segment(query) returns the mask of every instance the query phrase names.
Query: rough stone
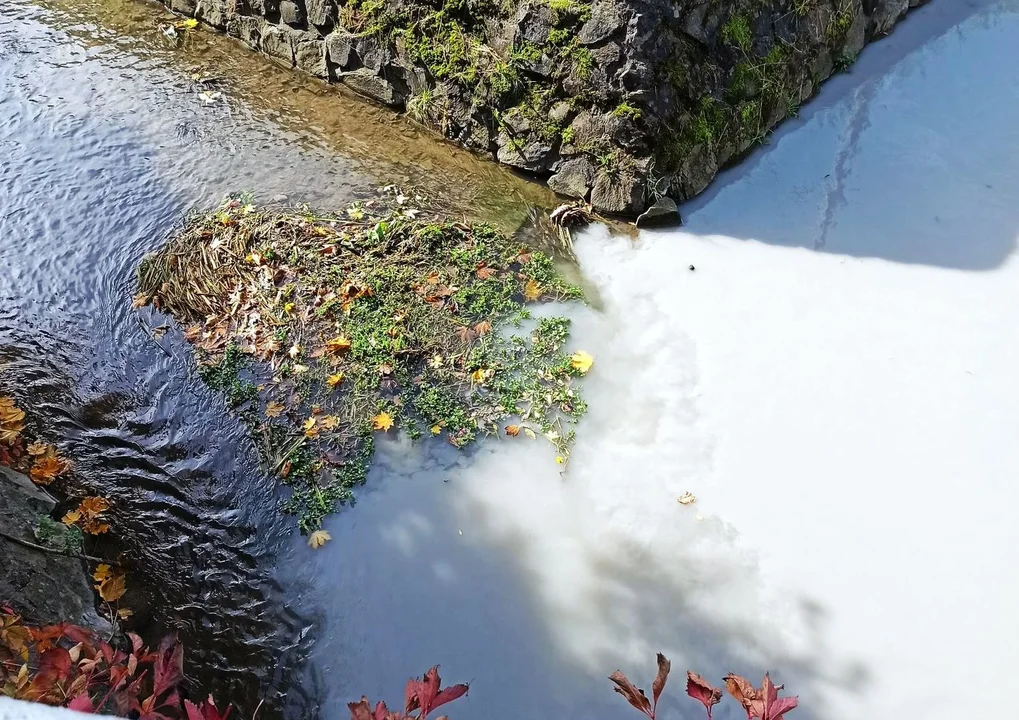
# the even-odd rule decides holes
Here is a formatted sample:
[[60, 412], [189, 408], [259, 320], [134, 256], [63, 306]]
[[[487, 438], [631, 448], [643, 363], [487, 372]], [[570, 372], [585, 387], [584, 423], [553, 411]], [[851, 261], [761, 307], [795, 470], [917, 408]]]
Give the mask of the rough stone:
[[634, 214], [643, 209], [645, 185], [645, 179], [636, 174], [626, 170], [611, 172], [603, 169], [598, 172], [591, 195], [591, 204], [604, 212], [618, 214]]
[[280, 17], [282, 22], [292, 27], [299, 28], [303, 27], [305, 23], [305, 16], [303, 8], [297, 3], [290, 0], [283, 0], [280, 3]]
[[548, 183], [550, 188], [557, 193], [569, 197], [586, 199], [594, 183], [595, 173], [595, 167], [592, 161], [586, 157], [571, 158], [562, 163], [556, 173], [550, 177]]
[[681, 220], [676, 201], [667, 196], [661, 196], [646, 210], [637, 217], [635, 224], [639, 227], [661, 227], [679, 224]]
[[497, 139], [498, 148], [497, 157], [500, 162], [522, 170], [533, 172], [545, 172], [550, 168], [556, 157], [551, 144], [539, 139], [522, 141], [511, 137], [504, 132], [499, 135]]
[[524, 4], [517, 13], [516, 20], [516, 32], [514, 38], [514, 44], [518, 47], [526, 43], [541, 46], [547, 41], [549, 33], [556, 25], [556, 17], [551, 8], [543, 4]]
[[228, 22], [235, 14], [232, 10], [232, 5], [226, 0], [198, 0], [196, 5], [194, 14], [197, 19], [201, 20], [218, 29], [225, 30]]
[[329, 63], [343, 70], [354, 69], [357, 58], [354, 48], [355, 36], [346, 30], [338, 29], [326, 36], [325, 45]]
[[[110, 625], [98, 616], [94, 607], [94, 595], [82, 561], [76, 558], [40, 551], [0, 538], [0, 599], [11, 604], [30, 624], [49, 624], [65, 621], [107, 632]], [[22, 475], [0, 466], [0, 529], [4, 534], [41, 545], [35, 534], [40, 518], [49, 517], [56, 507], [55, 500]]]
[[869, 17], [868, 26], [870, 35], [880, 35], [888, 32], [891, 28], [912, 6], [909, 0], [863, 0], [863, 11]]
[[595, 0], [591, 8], [591, 18], [582, 26], [578, 36], [578, 41], [583, 45], [596, 45], [606, 40], [619, 30], [623, 25], [619, 10], [620, 5], [612, 0]]
[[175, 12], [185, 15], [194, 16], [196, 11], [196, 0], [169, 0], [168, 6]]
[[308, 22], [318, 27], [331, 27], [336, 23], [338, 15], [337, 5], [334, 0], [306, 0], [306, 9]]
[[359, 69], [354, 71], [341, 73], [338, 76], [341, 81], [356, 93], [381, 103], [392, 106], [399, 103], [399, 97], [391, 83], [367, 69]]
[[295, 63], [294, 50], [294, 36], [289, 28], [273, 25], [266, 25], [263, 29], [260, 45], [261, 50], [271, 58], [288, 67], [292, 67]]
[[264, 30], [265, 22], [259, 18], [248, 16], [238, 16], [231, 19], [227, 25], [227, 33], [230, 35], [239, 39], [251, 48], [256, 50], [260, 48], [262, 34]]
[[325, 44], [322, 40], [308, 38], [297, 41], [295, 51], [295, 63], [298, 68], [317, 77], [326, 78], [328, 74], [325, 52]]

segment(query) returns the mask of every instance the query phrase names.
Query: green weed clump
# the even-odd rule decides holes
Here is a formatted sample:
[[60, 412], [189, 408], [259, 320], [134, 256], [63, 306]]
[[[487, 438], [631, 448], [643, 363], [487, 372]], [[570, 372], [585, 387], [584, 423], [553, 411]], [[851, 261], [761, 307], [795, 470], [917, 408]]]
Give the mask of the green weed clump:
[[587, 408], [575, 380], [591, 367], [590, 355], [568, 352], [569, 320], [563, 317], [530, 318], [533, 302], [582, 300], [581, 290], [563, 279], [550, 256], [525, 246], [485, 225], [458, 222], [410, 208], [409, 199], [393, 189], [383, 198], [354, 203], [339, 214], [315, 214], [308, 208], [264, 210], [234, 199], [211, 213], [193, 216], [164, 248], [144, 261], [139, 271], [141, 304], [150, 302], [189, 326], [184, 335], [196, 347], [200, 375], [249, 424], [266, 468], [294, 489], [284, 508], [298, 515], [301, 531], [312, 532], [337, 505], [352, 502], [371, 465], [376, 434], [402, 429], [412, 437], [441, 436], [460, 449], [481, 436], [498, 433], [535, 439], [541, 434], [554, 448], [557, 463], [566, 464], [575, 436], [575, 425]]

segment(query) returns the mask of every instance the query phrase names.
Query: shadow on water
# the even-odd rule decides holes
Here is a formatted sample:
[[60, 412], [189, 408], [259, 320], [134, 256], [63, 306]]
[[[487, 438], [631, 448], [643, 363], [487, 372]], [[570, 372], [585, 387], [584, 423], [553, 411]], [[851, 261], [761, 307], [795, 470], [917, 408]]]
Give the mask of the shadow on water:
[[[684, 206], [683, 213], [691, 232], [758, 239], [764, 242], [810, 248], [820, 251], [965, 270], [992, 270], [1015, 252], [1019, 213], [999, 227], [988, 227], [966, 247], [954, 241], [965, 231], [966, 216], [944, 210], [959, 203], [959, 174], [970, 177], [964, 201], [974, 207], [1015, 207], [1014, 199], [1019, 193], [1019, 176], [1014, 171], [1015, 159], [1001, 151], [1001, 138], [1013, 135], [1019, 83], [1012, 70], [1019, 61], [1019, 51], [1011, 35], [1019, 5], [1011, 0], [959, 0], [955, 2], [932, 2], [912, 12], [887, 38], [866, 48], [849, 72], [831, 79], [793, 121], [788, 121], [771, 136], [769, 145], [756, 150], [744, 163], [721, 174], [707, 191]], [[853, 203], [866, 189], [859, 178], [879, 165], [903, 192]], [[911, 147], [884, 142], [875, 129], [890, 122], [910, 128], [927, 142]], [[774, 212], [776, 197], [793, 197], [794, 214], [802, 204], [816, 207], [815, 220], [806, 224]], [[734, 201], [742, 211], [721, 216], [718, 210]], [[984, 33], [992, 42], [966, 42], [975, 33]], [[933, 233], [925, 223], [933, 215], [938, 226]], [[792, 148], [785, 141], [794, 133], [799, 140]], [[772, 189], [766, 193], [759, 192], [758, 181]], [[806, 153], [805, 134], [813, 138]]]

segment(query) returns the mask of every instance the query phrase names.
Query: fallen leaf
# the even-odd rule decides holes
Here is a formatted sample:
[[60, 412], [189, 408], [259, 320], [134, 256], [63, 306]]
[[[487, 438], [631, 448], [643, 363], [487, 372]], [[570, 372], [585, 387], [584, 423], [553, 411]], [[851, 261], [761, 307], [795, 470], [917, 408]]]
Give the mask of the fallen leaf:
[[335, 374], [327, 376], [326, 383], [329, 388], [334, 388], [341, 384], [344, 378], [344, 373], [340, 372]]
[[479, 368], [471, 373], [470, 376], [471, 381], [476, 384], [480, 384], [484, 382], [488, 377], [489, 371], [483, 368]]
[[384, 376], [388, 376], [392, 374], [394, 370], [393, 366], [389, 363], [384, 363], [379, 366], [378, 371], [380, 375]]
[[336, 415], [325, 415], [319, 419], [319, 425], [324, 429], [329, 430], [333, 430], [339, 426], [340, 420]]
[[68, 511], [62, 518], [61, 522], [66, 525], [70, 526], [78, 522], [82, 517], [81, 513], [77, 510]]
[[30, 476], [33, 481], [40, 485], [48, 485], [58, 476], [62, 474], [67, 468], [67, 462], [56, 455], [51, 449], [47, 454], [37, 458], [30, 470]]
[[584, 351], [577, 351], [571, 355], [570, 362], [570, 366], [582, 375], [587, 374], [593, 365], [594, 359], [591, 355]]
[[302, 427], [307, 437], [315, 437], [318, 433], [316, 426], [317, 419], [314, 417], [310, 417], [303, 423]]
[[120, 599], [126, 593], [126, 573], [119, 570], [110, 570], [96, 586], [100, 596], [105, 602], [114, 602]]
[[272, 401], [267, 404], [265, 411], [265, 416], [272, 418], [276, 418], [281, 416], [285, 409], [285, 406], [281, 403], [274, 401]]
[[477, 323], [474, 327], [475, 333], [476, 331], [479, 336], [483, 336], [492, 330], [492, 324], [488, 321], [484, 321]]
[[316, 530], [309, 535], [307, 543], [309, 547], [316, 549], [320, 548], [326, 543], [331, 540], [331, 536], [326, 530]]
[[381, 430], [387, 432], [394, 424], [393, 418], [386, 412], [381, 412], [373, 418], [373, 428], [376, 430]]
[[80, 504], [78, 510], [84, 514], [94, 516], [109, 509], [110, 506], [108, 500], [99, 496], [88, 496], [83, 499]]
[[288, 355], [289, 355], [291, 359], [296, 359], [301, 353], [302, 347], [298, 344], [293, 344], [288, 351]]
[[505, 434], [508, 436], [515, 436], [519, 435], [520, 429], [519, 425], [507, 425], [505, 428]]
[[429, 361], [428, 365], [434, 369], [441, 368], [445, 360], [441, 354], [435, 354]]
[[299, 364], [294, 364], [291, 369], [294, 374], [302, 374], [308, 371], [309, 367], [305, 365]]
[[488, 267], [482, 267], [477, 269], [476, 273], [478, 278], [483, 280], [491, 277], [497, 273], [495, 269]]
[[131, 307], [133, 309], [137, 309], [148, 305], [151, 301], [151, 294], [144, 292], [142, 292], [134, 296]]
[[117, 611], [118, 617], [122, 620], [126, 620], [134, 615], [133, 611], [127, 608], [122, 608]]
[[187, 18], [180, 24], [185, 28], [191, 30], [195, 30], [198, 26], [198, 20], [194, 18]]
[[41, 442], [36, 442], [29, 445], [26, 449], [29, 455], [35, 456], [46, 455], [51, 446], [46, 443]]
[[683, 505], [688, 505], [692, 504], [696, 501], [696, 497], [688, 491], [678, 498], [678, 502]]
[[538, 300], [541, 294], [541, 289], [538, 283], [532, 279], [527, 281], [524, 287], [524, 299], [529, 302]]
[[441, 426], [437, 425], [433, 425], [430, 429], [432, 435], [436, 435], [440, 434], [442, 429]]
[[349, 339], [344, 336], [338, 336], [327, 341], [326, 345], [329, 350], [337, 353], [344, 352], [350, 349], [351, 343]]
[[533, 440], [536, 439], [536, 433], [532, 429], [528, 427], [524, 427], [523, 430], [526, 436]]

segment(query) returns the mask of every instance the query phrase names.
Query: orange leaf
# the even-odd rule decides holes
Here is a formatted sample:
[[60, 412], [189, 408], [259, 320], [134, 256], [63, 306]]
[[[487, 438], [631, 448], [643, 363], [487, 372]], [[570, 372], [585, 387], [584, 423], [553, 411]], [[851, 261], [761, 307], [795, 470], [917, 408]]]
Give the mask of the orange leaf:
[[344, 352], [350, 349], [351, 343], [349, 339], [344, 336], [338, 336], [327, 341], [326, 345], [329, 350], [337, 353]]
[[373, 418], [373, 428], [376, 430], [381, 430], [387, 432], [393, 426], [394, 422], [392, 416], [386, 412], [381, 412]]
[[266, 416], [272, 418], [279, 417], [285, 409], [284, 405], [276, 401], [272, 401], [267, 404], [265, 411]]
[[524, 300], [530, 302], [538, 300], [541, 295], [541, 288], [539, 284], [533, 280], [528, 280], [524, 287]]
[[507, 436], [515, 436], [519, 435], [520, 429], [519, 425], [507, 425], [505, 428], [505, 432]]

